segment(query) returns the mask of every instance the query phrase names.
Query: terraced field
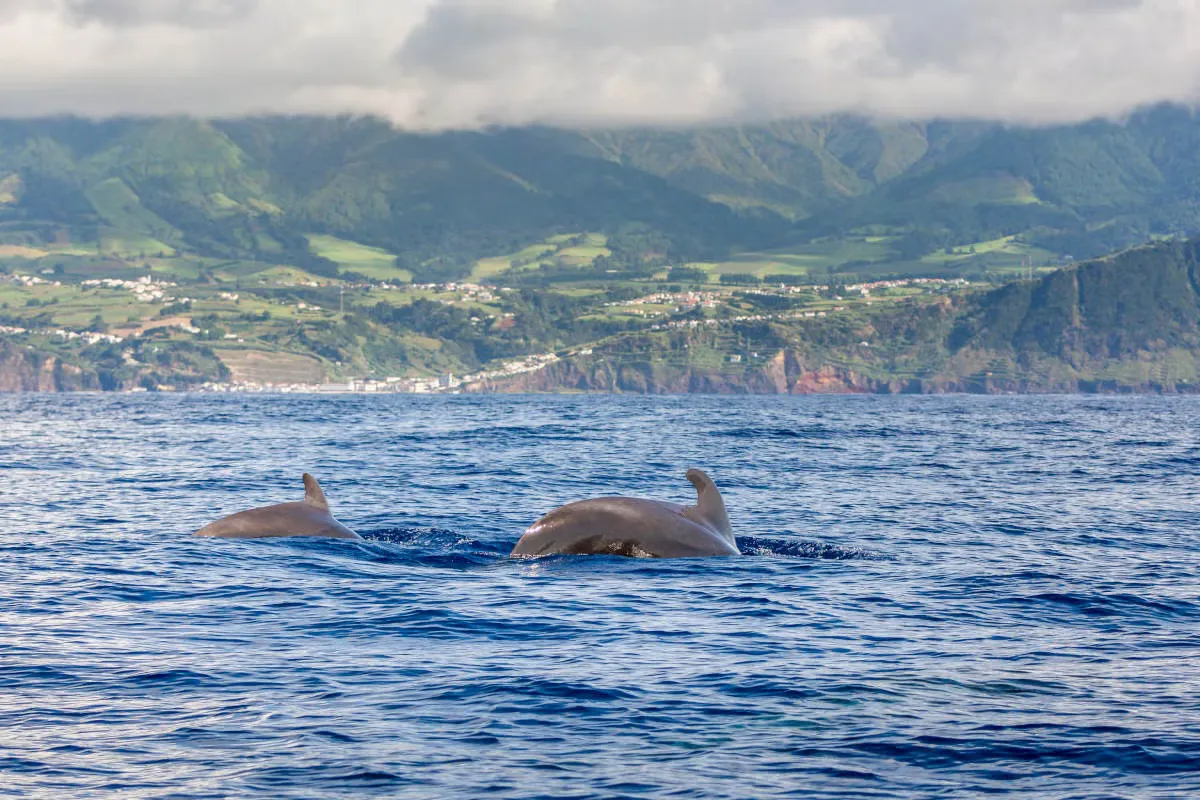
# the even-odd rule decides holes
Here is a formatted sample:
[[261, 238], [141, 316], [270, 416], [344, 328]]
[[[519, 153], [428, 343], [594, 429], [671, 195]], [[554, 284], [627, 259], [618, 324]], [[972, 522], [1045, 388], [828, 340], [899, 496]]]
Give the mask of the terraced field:
[[216, 355], [229, 369], [235, 381], [266, 384], [321, 383], [326, 379], [327, 371], [323, 364], [315, 358], [297, 354], [249, 349], [213, 348]]

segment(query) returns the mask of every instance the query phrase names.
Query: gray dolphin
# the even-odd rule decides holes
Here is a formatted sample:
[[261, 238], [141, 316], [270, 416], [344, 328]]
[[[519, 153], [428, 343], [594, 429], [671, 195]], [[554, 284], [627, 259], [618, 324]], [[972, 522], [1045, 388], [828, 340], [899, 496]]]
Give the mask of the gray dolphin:
[[667, 558], [741, 555], [731, 530], [722, 496], [711, 478], [701, 470], [693, 469], [687, 472], [687, 478], [697, 489], [697, 504], [689, 507], [647, 499], [608, 497], [575, 502], [552, 511], [528, 529], [515, 546], [511, 556], [539, 556], [555, 554], [587, 555], [599, 554]]
[[196, 536], [207, 537], [249, 539], [287, 537], [319, 537], [358, 540], [362, 540], [359, 535], [342, 525], [332, 516], [329, 505], [317, 480], [306, 472], [303, 476], [305, 488], [305, 497], [303, 501], [256, 508], [231, 515], [210, 524], [196, 532]]

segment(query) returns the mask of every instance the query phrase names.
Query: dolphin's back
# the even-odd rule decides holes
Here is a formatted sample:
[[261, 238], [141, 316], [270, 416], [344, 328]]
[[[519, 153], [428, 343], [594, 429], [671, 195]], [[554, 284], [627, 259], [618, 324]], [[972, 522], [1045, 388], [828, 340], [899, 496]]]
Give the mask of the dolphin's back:
[[602, 554], [669, 558], [737, 555], [739, 551], [715, 531], [685, 516], [685, 507], [663, 502], [634, 498], [606, 497], [572, 503], [552, 511], [529, 528], [521, 538], [512, 552], [513, 556], [538, 556], [554, 554], [575, 555]]
[[333, 516], [329, 504], [317, 479], [308, 473], [304, 473], [305, 499], [301, 502], [294, 502], [256, 508], [230, 515], [200, 529], [195, 535], [203, 537], [249, 539], [291, 537], [316, 537], [361, 540], [358, 535], [338, 522]]
[[234, 514], [212, 523], [197, 531], [196, 536], [219, 538], [251, 538], [316, 537], [346, 539], [361, 539], [358, 535], [341, 524], [326, 510], [305, 502], [295, 502], [252, 509]]

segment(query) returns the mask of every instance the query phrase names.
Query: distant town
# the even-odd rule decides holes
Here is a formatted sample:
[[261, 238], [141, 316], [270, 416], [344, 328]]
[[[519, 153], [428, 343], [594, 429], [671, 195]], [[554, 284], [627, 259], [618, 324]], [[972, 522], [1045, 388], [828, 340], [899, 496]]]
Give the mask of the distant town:
[[558, 354], [549, 353], [529, 356], [503, 363], [497, 368], [457, 377], [451, 373], [429, 378], [390, 377], [382, 380], [364, 379], [343, 382], [316, 384], [266, 384], [247, 382], [203, 383], [198, 391], [212, 393], [237, 393], [348, 394], [373, 394], [396, 393], [420, 394], [457, 393], [472, 387], [485, 387], [490, 382], [534, 372], [560, 360]]
[[[497, 389], [519, 376], [536, 373], [564, 359], [576, 359], [604, 351], [605, 336], [543, 352], [495, 359], [469, 369], [466, 361], [452, 358], [405, 370], [403, 363], [367, 365], [376, 373], [354, 378], [349, 361], [326, 355], [327, 369], [295, 369], [271, 367], [302, 357], [302, 350], [278, 348], [280, 333], [332, 331], [345, 322], [352, 297], [361, 319], [377, 307], [395, 309], [421, 301], [455, 314], [473, 330], [502, 334], [517, 323], [511, 302], [520, 302], [520, 289], [468, 281], [410, 283], [386, 280], [336, 281], [289, 269], [256, 280], [283, 293], [270, 296], [252, 282], [226, 279], [216, 285], [181, 287], [182, 278], [152, 273], [133, 277], [90, 277], [70, 282], [56, 269], [33, 274], [18, 272], [0, 275], [1, 280], [29, 293], [14, 296], [25, 316], [10, 315], [0, 326], [0, 336], [38, 346], [38, 340], [83, 346], [119, 345], [120, 363], [136, 371], [159, 363], [165, 345], [219, 347], [220, 358], [234, 366], [218, 379], [175, 381], [168, 374], [123, 386], [125, 392], [283, 393], [298, 394], [447, 394]], [[924, 294], [959, 291], [972, 286], [969, 280], [913, 277], [847, 284], [795, 284], [786, 282], [712, 286], [700, 281], [689, 287], [661, 282], [657, 292], [598, 300], [584, 315], [624, 331], [726, 330], [747, 323], [816, 319], [883, 303], [906, 302]], [[721, 356], [730, 365], [761, 357], [753, 348]], [[429, 336], [417, 343], [428, 350], [440, 346]]]

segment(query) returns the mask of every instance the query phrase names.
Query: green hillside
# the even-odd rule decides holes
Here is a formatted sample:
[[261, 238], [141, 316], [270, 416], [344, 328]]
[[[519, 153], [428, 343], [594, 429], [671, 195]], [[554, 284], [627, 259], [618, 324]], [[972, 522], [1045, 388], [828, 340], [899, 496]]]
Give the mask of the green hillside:
[[[661, 392], [984, 391], [1199, 391], [1200, 381], [1200, 240], [1154, 244], [997, 287], [984, 283], [922, 279], [844, 285], [704, 283], [704, 272], [672, 269], [669, 274], [592, 285], [507, 287], [340, 280], [284, 265], [181, 255], [129, 260], [107, 255], [58, 256], [52, 268], [40, 268], [49, 258], [33, 247], [4, 246], [0, 277], [0, 388], [184, 389], [214, 382], [307, 384], [353, 378], [417, 382], [448, 373], [467, 377], [456, 388], [530, 391], [576, 390]], [[607, 248], [588, 234], [552, 238], [508, 264], [510, 273], [538, 275]], [[386, 261], [385, 254], [337, 240], [319, 240], [326, 253], [365, 265]]]
[[931, 146], [929, 127], [921, 124], [883, 124], [852, 117], [838, 117], [829, 119], [783, 121], [760, 126], [674, 131], [649, 130], [594, 132], [582, 134], [586, 142], [603, 157], [663, 177], [681, 187], [735, 207], [764, 207], [792, 219], [806, 217], [852, 198], [870, 193], [874, 188], [909, 171], [928, 154]]
[[585, 390], [651, 392], [955, 392], [1200, 391], [1200, 241], [1151, 246], [1054, 272], [1035, 281], [1020, 282], [989, 291], [968, 290], [949, 294], [912, 294], [881, 302], [824, 306], [825, 313], [776, 318], [731, 318], [719, 325], [642, 330], [610, 338], [533, 376], [519, 376], [498, 388], [522, 391]]
[[749, 242], [779, 238], [784, 221], [743, 218], [729, 208], [673, 186], [658, 177], [606, 161], [543, 148], [535, 131], [430, 136], [400, 133], [374, 120], [273, 118], [220, 123], [174, 118], [93, 124], [82, 121], [0, 122], [0, 245], [69, 244], [122, 254], [184, 251], [198, 256], [279, 261], [331, 273], [364, 265], [357, 255], [349, 263], [327, 258], [311, 237], [330, 237], [394, 255], [397, 278], [404, 270], [423, 280], [460, 277], [470, 272], [479, 258], [520, 250], [529, 244], [570, 230], [606, 233], [645, 229], [657, 232], [666, 248], [646, 256], [680, 259], [721, 256], [743, 237]]
[[[519, 285], [654, 274], [671, 266], [694, 263], [711, 274], [804, 275], [814, 280], [893, 275], [1001, 275], [1048, 268], [1159, 238], [1200, 233], [1200, 120], [1189, 110], [1163, 105], [1126, 120], [1044, 128], [1018, 128], [968, 122], [879, 122], [848, 116], [735, 127], [671, 130], [575, 131], [538, 128], [432, 134], [405, 133], [370, 118], [269, 117], [211, 122], [182, 118], [87, 121], [69, 118], [0, 121], [0, 244], [69, 253], [228, 259], [285, 264], [334, 277], [340, 270], [376, 279], [449, 280], [471, 275]], [[581, 235], [606, 242], [587, 256], [524, 259], [519, 255], [556, 237]]]

